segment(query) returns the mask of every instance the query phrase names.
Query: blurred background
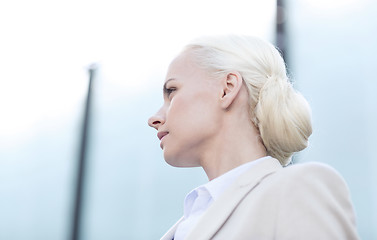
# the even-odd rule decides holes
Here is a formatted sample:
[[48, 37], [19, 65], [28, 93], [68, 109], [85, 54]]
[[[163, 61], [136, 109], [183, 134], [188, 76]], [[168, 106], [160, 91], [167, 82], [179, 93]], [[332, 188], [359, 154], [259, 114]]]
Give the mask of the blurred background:
[[309, 147], [295, 157], [295, 162], [318, 161], [331, 165], [343, 175], [349, 186], [357, 217], [358, 230], [362, 239], [377, 239], [377, 141], [377, 14], [377, 2], [372, 0], [292, 0], [280, 1], [272, 0], [192, 1], [154, 0], [128, 1], [101, 0], [93, 1], [31, 1], [22, 0], [0, 2], [0, 239], [12, 240], [71, 239], [81, 135], [88, 83], [88, 66], [95, 62], [100, 66], [94, 80], [88, 140], [87, 164], [85, 170], [81, 211], [80, 240], [120, 239], [158, 239], [182, 214], [184, 197], [193, 188], [208, 181], [204, 173], [200, 168], [182, 169], [170, 167], [164, 162], [155, 130], [147, 127], [147, 119], [162, 105], [162, 86], [168, 64], [185, 44], [193, 38], [205, 34], [239, 33], [258, 36], [275, 43], [283, 50], [294, 85], [308, 100], [312, 108], [314, 128]]

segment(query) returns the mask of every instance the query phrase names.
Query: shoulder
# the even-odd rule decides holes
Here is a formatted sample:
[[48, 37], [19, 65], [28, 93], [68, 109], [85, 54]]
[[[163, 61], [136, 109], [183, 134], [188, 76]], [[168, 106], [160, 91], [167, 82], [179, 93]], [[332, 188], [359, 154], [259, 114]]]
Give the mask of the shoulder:
[[[218, 203], [212, 212], [217, 218], [217, 211], [223, 211], [224, 207], [229, 207], [231, 201], [236, 206], [232, 211], [232, 215], [227, 221], [227, 227], [223, 227], [223, 233], [228, 232], [234, 236], [236, 231], [240, 239], [252, 238], [259, 239], [288, 239], [292, 240], [301, 239], [315, 240], [346, 239], [358, 239], [357, 234], [353, 209], [349, 196], [349, 192], [345, 182], [338, 172], [328, 165], [320, 163], [306, 163], [291, 165], [282, 169], [277, 161], [267, 160], [245, 174], [243, 180], [228, 192], [224, 196]], [[249, 184], [244, 184], [249, 177]]]
[[311, 162], [309, 163], [302, 163], [291, 165], [281, 169], [275, 173], [271, 180], [277, 185], [282, 194], [293, 194], [297, 199], [306, 198], [311, 194], [314, 199], [325, 198], [338, 198], [342, 199], [346, 198], [350, 198], [349, 190], [345, 180], [340, 174], [340, 173], [330, 166], [326, 164], [315, 162]]
[[[303, 163], [290, 166], [282, 169], [275, 174], [275, 183], [279, 183], [279, 217], [280, 226], [277, 231], [281, 234], [296, 234], [303, 237], [309, 232], [314, 235], [311, 239], [357, 239], [355, 219], [354, 213], [347, 184], [338, 172], [334, 168], [322, 163]], [[285, 223], [293, 224], [301, 227], [302, 231], [297, 231], [293, 233], [287, 232]]]
[[274, 177], [279, 178], [283, 182], [292, 183], [296, 182], [309, 183], [313, 183], [311, 184], [317, 183], [326, 182], [326, 185], [331, 184], [328, 186], [334, 185], [334, 183], [341, 183], [346, 185], [345, 181], [338, 171], [326, 164], [315, 162], [311, 162], [309, 163], [301, 163], [288, 166], [277, 171]]
[[335, 169], [328, 165], [323, 163], [315, 162], [310, 162], [306, 163], [301, 163], [290, 165], [280, 170], [283, 173], [288, 174], [293, 176], [297, 175], [306, 174], [310, 174], [310, 175], [314, 174], [318, 174], [327, 176], [328, 175], [332, 176], [336, 175], [336, 176], [340, 177], [340, 175]]

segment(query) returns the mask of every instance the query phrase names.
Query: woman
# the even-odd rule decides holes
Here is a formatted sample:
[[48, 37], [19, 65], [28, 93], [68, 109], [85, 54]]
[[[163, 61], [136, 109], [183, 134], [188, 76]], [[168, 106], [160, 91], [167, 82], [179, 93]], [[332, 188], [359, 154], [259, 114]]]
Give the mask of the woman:
[[291, 161], [292, 154], [305, 148], [312, 131], [310, 109], [305, 99], [293, 89], [287, 77], [285, 63], [277, 50], [271, 44], [251, 36], [221, 36], [203, 37], [192, 42], [174, 59], [169, 68], [164, 86], [164, 103], [160, 110], [149, 119], [149, 125], [157, 130], [166, 163], [176, 167], [202, 167], [208, 176], [209, 182], [191, 191], [185, 199], [184, 216], [161, 238], [166, 240], [232, 239], [322, 239], [357, 239], [354, 214], [346, 184], [340, 176], [328, 166], [317, 163], [296, 164], [286, 167]]

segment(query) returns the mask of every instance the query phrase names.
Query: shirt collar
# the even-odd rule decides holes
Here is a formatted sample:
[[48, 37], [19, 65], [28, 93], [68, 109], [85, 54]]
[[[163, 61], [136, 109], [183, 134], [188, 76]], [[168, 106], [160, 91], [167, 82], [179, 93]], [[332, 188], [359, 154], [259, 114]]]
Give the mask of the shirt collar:
[[243, 173], [249, 169], [255, 164], [260, 161], [267, 159], [272, 157], [266, 156], [250, 162], [241, 165], [235, 168], [230, 170], [222, 175], [192, 190], [186, 197], [184, 203], [184, 215], [186, 219], [190, 214], [195, 201], [198, 197], [199, 190], [203, 193], [208, 192], [208, 203], [210, 203], [217, 200], [222, 193]]

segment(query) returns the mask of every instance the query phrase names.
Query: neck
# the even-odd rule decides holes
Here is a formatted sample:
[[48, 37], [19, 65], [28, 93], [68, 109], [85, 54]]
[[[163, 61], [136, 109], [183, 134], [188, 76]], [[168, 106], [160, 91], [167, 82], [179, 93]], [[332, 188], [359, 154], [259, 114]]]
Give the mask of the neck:
[[200, 162], [207, 175], [209, 180], [211, 180], [225, 173], [226, 172], [243, 164], [260, 158], [266, 156], [266, 150], [259, 137], [256, 128], [246, 119], [248, 123], [243, 125], [239, 124], [234, 124], [231, 126], [224, 126], [224, 128], [219, 131], [219, 133], [207, 148], [207, 150], [201, 158]]

